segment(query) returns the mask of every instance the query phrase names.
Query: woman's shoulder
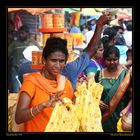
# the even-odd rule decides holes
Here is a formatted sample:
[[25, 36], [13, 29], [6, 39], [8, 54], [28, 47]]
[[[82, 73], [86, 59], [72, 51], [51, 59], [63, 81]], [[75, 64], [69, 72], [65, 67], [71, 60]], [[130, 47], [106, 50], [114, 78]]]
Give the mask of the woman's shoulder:
[[40, 75], [40, 72], [36, 71], [38, 72], [27, 73], [27, 77], [36, 76], [36, 75]]
[[128, 69], [125, 65], [121, 65], [120, 63], [119, 68], [119, 70], [122, 72], [123, 71], [127, 72], [128, 70]]
[[34, 80], [36, 76], [40, 76], [40, 72], [33, 72], [31, 73], [27, 73], [23, 75], [24, 80], [25, 80], [28, 81], [26, 80], [30, 81], [34, 81]]

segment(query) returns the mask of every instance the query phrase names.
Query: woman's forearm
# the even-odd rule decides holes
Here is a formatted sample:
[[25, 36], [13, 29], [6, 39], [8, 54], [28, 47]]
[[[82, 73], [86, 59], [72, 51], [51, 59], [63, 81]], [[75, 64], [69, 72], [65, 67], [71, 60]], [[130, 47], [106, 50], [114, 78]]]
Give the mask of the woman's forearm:
[[37, 105], [27, 109], [23, 109], [18, 111], [17, 113], [16, 111], [15, 120], [17, 124], [19, 124], [27, 121], [32, 119], [42, 111], [43, 111], [44, 108], [49, 107], [49, 105], [47, 103], [45, 107], [43, 104], [44, 103]]

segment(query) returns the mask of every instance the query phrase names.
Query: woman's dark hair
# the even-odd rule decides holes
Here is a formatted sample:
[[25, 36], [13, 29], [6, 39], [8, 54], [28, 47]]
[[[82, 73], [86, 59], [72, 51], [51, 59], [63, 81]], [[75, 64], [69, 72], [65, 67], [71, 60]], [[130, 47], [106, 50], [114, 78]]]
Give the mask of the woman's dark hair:
[[60, 51], [65, 54], [66, 58], [66, 61], [68, 57], [67, 42], [67, 41], [63, 39], [54, 37], [51, 37], [47, 39], [46, 44], [43, 50], [43, 53], [42, 54], [44, 59], [45, 59], [52, 53], [58, 51]]
[[132, 31], [132, 23], [133, 22], [129, 21], [126, 26], [128, 31]]
[[104, 31], [103, 33], [103, 37], [101, 39], [103, 43], [104, 47], [104, 48], [108, 47], [109, 42], [113, 39], [114, 39], [115, 35], [116, 37], [117, 32], [114, 28], [110, 27], [107, 27]]
[[132, 49], [128, 49], [126, 53], [127, 57], [127, 62], [128, 60], [129, 55], [132, 55]]
[[117, 33], [117, 31], [112, 27], [107, 27], [103, 32], [103, 36], [108, 35], [109, 38], [111, 39], [115, 37]]
[[124, 31], [123, 27], [114, 25], [114, 26], [111, 27], [117, 31], [115, 32], [118, 32], [120, 28], [123, 32]]
[[106, 35], [102, 37], [101, 40], [105, 49], [106, 48], [108, 47], [108, 44], [110, 40], [108, 35]]
[[110, 54], [115, 54], [115, 57], [116, 55], [119, 59], [120, 57], [120, 53], [118, 48], [114, 46], [108, 48], [106, 48], [103, 53], [103, 59], [107, 59], [105, 58], [109, 57]]

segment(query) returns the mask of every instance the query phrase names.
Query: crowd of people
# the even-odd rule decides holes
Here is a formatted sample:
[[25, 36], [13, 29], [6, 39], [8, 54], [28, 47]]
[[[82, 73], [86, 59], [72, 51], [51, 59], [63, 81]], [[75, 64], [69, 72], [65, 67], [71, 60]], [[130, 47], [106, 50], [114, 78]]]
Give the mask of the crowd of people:
[[[62, 98], [67, 97], [74, 101], [73, 91], [74, 93], [76, 86], [76, 82], [84, 77], [89, 78], [94, 77], [96, 81], [103, 85], [103, 91], [100, 103], [100, 107], [102, 114], [102, 124], [104, 132], [117, 132], [117, 125], [118, 121], [122, 118], [122, 124], [124, 131], [132, 131], [132, 119], [129, 128], [123, 123], [125, 122], [124, 117], [128, 112], [128, 111], [132, 113], [132, 45], [132, 41], [126, 39], [125, 34], [132, 34], [132, 21], [128, 22], [125, 26], [126, 28], [119, 26], [112, 26], [108, 25], [110, 19], [110, 15], [102, 15], [95, 23], [94, 30], [88, 42], [86, 42], [87, 46], [81, 53], [78, 58], [71, 62], [67, 63], [68, 55], [67, 44], [66, 40], [54, 37], [48, 38], [44, 47], [42, 55], [44, 67], [41, 71], [31, 69], [30, 67], [32, 60], [27, 58], [25, 54], [26, 49], [30, 46], [37, 46], [36, 50], [42, 49], [37, 42], [29, 38], [29, 29], [23, 26], [19, 30], [19, 39], [11, 43], [8, 47], [8, 63], [9, 67], [8, 78], [8, 90], [11, 92], [16, 92], [19, 94], [19, 98], [18, 102], [15, 116], [15, 120], [17, 124], [24, 123], [24, 132], [43, 132], [48, 122], [56, 102], [62, 101]], [[18, 79], [21, 84], [17, 83]], [[88, 29], [83, 33], [88, 32]]]

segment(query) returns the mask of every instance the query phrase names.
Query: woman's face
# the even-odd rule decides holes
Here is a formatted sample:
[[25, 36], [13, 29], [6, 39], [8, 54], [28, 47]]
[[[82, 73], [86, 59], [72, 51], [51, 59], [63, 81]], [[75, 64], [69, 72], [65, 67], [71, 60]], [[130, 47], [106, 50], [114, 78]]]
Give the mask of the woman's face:
[[111, 54], [106, 58], [105, 59], [105, 64], [107, 68], [107, 69], [111, 70], [115, 70], [117, 67], [119, 63], [119, 59], [115, 54]]
[[99, 59], [103, 57], [104, 47], [103, 49], [103, 44], [101, 44], [99, 48], [98, 47], [97, 51], [95, 55], [96, 59]]
[[47, 75], [48, 73], [47, 77], [53, 79], [55, 79], [58, 74], [60, 74], [64, 66], [66, 61], [66, 57], [65, 54], [60, 51], [57, 51], [52, 53], [46, 58], [45, 63], [45, 68], [47, 71]]

